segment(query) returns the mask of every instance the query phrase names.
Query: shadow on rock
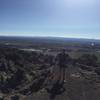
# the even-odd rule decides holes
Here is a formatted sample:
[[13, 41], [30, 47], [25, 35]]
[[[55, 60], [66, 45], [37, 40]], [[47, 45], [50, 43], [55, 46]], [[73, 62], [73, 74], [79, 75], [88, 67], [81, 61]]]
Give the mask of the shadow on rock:
[[56, 96], [62, 94], [64, 91], [65, 93], [64, 83], [61, 83], [58, 81], [50, 87], [47, 87], [46, 89], [47, 91], [50, 95], [50, 100], [54, 100]]

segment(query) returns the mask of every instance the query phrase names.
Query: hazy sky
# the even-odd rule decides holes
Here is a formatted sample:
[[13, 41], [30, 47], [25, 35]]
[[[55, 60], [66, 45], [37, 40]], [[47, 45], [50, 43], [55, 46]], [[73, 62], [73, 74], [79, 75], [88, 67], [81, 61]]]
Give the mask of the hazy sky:
[[100, 40], [100, 0], [0, 0], [0, 35], [17, 35], [22, 36], [20, 35], [31, 36], [57, 36], [66, 37], [85, 38], [99, 38]]

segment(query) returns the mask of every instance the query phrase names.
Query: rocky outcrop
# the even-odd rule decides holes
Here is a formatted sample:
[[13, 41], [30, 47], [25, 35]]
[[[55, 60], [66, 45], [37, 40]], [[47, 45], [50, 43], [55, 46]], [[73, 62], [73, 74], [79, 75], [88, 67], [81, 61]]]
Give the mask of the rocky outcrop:
[[55, 78], [59, 74], [55, 74], [56, 71], [58, 71], [58, 67], [56, 66], [54, 66], [54, 62], [55, 63], [53, 59], [55, 57], [45, 54], [47, 55], [40, 53], [23, 51], [13, 48], [1, 48], [0, 51], [0, 96], [0, 100], [46, 100], [51, 100], [55, 99], [56, 100], [100, 100], [100, 69], [99, 65], [100, 65], [97, 61], [97, 58], [94, 56], [86, 55], [74, 60], [74, 59], [70, 61], [69, 62], [66, 69], [66, 83], [59, 84], [59, 82], [55, 81], [56, 82], [52, 82], [52, 78], [51, 72], [54, 73], [54, 80]]

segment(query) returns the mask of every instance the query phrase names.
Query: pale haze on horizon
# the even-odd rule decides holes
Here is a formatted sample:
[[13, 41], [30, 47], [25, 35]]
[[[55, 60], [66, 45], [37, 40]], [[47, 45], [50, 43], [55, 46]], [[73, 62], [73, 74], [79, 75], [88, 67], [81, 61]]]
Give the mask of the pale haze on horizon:
[[0, 0], [0, 35], [9, 36], [48, 36], [61, 37], [80, 38], [85, 38], [100, 39], [100, 0]]

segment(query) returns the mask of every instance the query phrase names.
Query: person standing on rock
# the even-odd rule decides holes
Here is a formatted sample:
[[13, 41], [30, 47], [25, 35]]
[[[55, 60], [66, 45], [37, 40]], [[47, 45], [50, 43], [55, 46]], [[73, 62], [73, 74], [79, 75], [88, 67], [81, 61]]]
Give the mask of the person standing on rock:
[[66, 72], [67, 65], [70, 60], [70, 58], [68, 54], [67, 55], [65, 49], [63, 49], [56, 57], [56, 65], [58, 70], [59, 68], [58, 73], [58, 79], [57, 80], [61, 83], [67, 82], [66, 81], [65, 77], [66, 75], [65, 76]]
[[64, 86], [64, 84], [66, 81], [66, 68], [68, 67], [68, 63], [69, 63], [71, 59], [68, 54], [67, 55], [65, 49], [63, 49], [59, 54], [58, 53], [54, 59], [54, 67], [53, 65], [50, 69], [50, 73], [46, 82], [47, 84], [46, 83], [46, 88], [45, 88], [50, 95], [50, 100], [54, 100], [54, 99], [56, 96], [57, 95], [61, 94], [66, 90]]

